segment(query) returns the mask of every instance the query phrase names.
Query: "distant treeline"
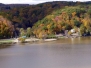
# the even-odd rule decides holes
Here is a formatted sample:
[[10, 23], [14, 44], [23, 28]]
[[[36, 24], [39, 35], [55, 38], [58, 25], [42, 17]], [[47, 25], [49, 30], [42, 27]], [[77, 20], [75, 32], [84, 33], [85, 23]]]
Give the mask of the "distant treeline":
[[2, 11], [9, 10], [10, 10], [14, 8], [24, 7], [31, 6], [28, 4], [4, 4], [0, 3], [0, 11], [4, 10]]

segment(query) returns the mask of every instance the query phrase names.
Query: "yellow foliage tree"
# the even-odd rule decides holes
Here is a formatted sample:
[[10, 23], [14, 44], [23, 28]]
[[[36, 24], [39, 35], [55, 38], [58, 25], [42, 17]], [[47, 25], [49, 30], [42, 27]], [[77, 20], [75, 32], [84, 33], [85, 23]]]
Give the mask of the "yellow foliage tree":
[[73, 12], [72, 14], [73, 18], [76, 14], [76, 12]]

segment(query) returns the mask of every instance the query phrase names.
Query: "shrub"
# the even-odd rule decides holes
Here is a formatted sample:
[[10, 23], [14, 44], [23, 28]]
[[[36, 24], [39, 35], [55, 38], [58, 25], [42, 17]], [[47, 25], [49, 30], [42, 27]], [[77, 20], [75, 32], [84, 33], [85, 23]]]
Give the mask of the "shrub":
[[17, 40], [19, 40], [19, 42], [24, 43], [25, 42], [25, 38], [21, 37]]

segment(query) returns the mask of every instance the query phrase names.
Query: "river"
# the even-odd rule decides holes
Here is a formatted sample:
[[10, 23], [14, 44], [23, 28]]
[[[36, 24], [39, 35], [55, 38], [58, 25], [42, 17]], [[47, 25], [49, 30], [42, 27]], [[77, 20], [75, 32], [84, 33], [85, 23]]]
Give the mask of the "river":
[[82, 38], [71, 38], [71, 39], [69, 38], [65, 39], [63, 38], [59, 40], [55, 41], [47, 42], [39, 42], [25, 43], [21, 44], [19, 43], [10, 45], [12, 46], [5, 47], [0, 49], [0, 68], [91, 68], [91, 37], [84, 37]]

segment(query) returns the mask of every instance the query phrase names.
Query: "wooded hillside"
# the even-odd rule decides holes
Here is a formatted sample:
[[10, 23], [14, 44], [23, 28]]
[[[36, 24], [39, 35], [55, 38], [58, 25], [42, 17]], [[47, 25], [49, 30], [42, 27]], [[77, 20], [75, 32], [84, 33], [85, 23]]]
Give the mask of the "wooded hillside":
[[70, 7], [68, 6], [64, 7], [63, 9], [59, 9], [55, 11], [51, 14], [47, 16], [41, 20], [40, 20], [36, 23], [35, 24], [33, 27], [33, 33], [38, 37], [40, 37], [40, 35], [44, 35], [47, 34], [45, 35], [55, 34], [64, 33], [66, 29], [67, 30], [69, 31], [68, 34], [70, 35], [71, 34], [70, 30], [72, 29], [76, 29], [75, 30], [77, 33], [79, 28], [81, 35], [85, 35], [83, 34], [88, 35], [90, 35], [91, 29], [91, 6], [86, 7], [88, 6], [73, 6], [75, 7], [71, 6]]
[[[47, 31], [48, 32], [45, 32], [49, 34], [54, 33], [52, 34], [62, 32], [67, 29], [68, 30], [69, 30], [75, 27], [75, 26], [81, 28], [85, 27], [84, 28], [83, 30], [82, 28], [82, 32], [91, 32], [89, 31], [90, 27], [91, 11], [91, 6], [90, 8], [91, 3], [90, 1], [88, 2], [74, 2], [70, 1], [72, 2], [60, 1], [55, 1], [53, 2], [48, 2], [35, 5], [21, 4], [0, 4], [0, 15], [4, 18], [10, 21], [11, 21], [11, 25], [13, 25], [15, 30], [14, 32], [13, 30], [13, 35], [15, 31], [16, 32], [18, 36], [19, 34], [19, 29], [21, 28], [28, 29], [26, 28], [31, 27], [33, 31], [33, 32], [36, 36], [36, 30], [39, 32], [37, 32], [39, 36], [39, 33], [42, 29], [43, 31], [43, 32]], [[37, 30], [38, 29], [40, 30]]]
[[59, 1], [55, 1], [53, 2], [48, 2], [35, 5], [21, 4], [10, 4], [6, 5], [2, 4], [1, 3], [0, 10], [1, 8], [0, 15], [2, 15], [11, 21], [12, 21], [12, 22], [15, 26], [16, 27], [21, 28], [22, 27], [23, 28], [32, 27], [34, 23], [35, 23], [39, 20], [43, 19], [43, 18], [51, 13], [55, 10], [62, 8], [66, 6], [70, 6], [83, 5], [84, 6], [85, 4], [88, 8], [88, 6], [91, 2], [73, 2]]

